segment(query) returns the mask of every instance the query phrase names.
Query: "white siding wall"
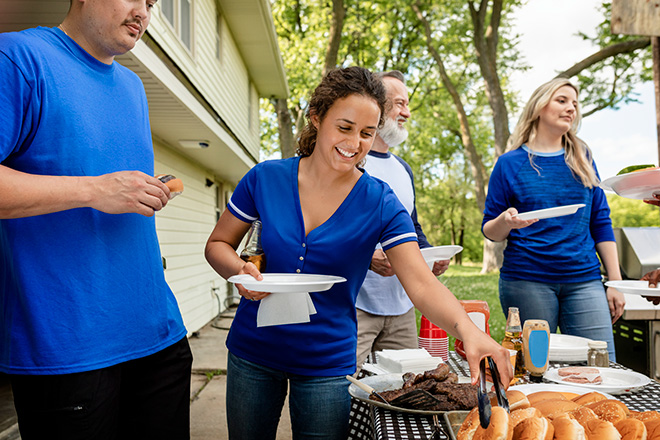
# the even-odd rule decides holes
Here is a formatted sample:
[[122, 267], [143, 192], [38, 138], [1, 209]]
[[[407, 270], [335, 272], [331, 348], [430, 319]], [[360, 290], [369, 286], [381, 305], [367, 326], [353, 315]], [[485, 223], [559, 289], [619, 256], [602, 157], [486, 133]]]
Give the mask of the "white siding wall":
[[[184, 182], [184, 192], [169, 202], [165, 208], [156, 214], [156, 226], [162, 254], [166, 261], [165, 277], [176, 297], [189, 334], [198, 330], [218, 315], [219, 307], [226, 308], [225, 299], [227, 295], [227, 284], [207, 263], [204, 256], [204, 246], [216, 222], [218, 194], [222, 197], [223, 190], [218, 191], [218, 183], [208, 188], [205, 184], [207, 177], [213, 177], [200, 166], [188, 160], [173, 150], [155, 142], [155, 174], [173, 174]], [[224, 201], [220, 200], [220, 206], [224, 206]]]
[[[250, 87], [248, 73], [228, 26], [219, 14], [215, 0], [193, 0], [193, 48], [192, 53], [180, 42], [174, 30], [161, 13], [158, 3], [149, 28], [149, 32], [208, 101], [255, 158], [259, 158], [258, 114], [256, 127], [248, 128], [248, 87]], [[219, 28], [221, 36], [221, 60], [216, 59], [216, 37]], [[258, 99], [255, 89], [254, 98]]]

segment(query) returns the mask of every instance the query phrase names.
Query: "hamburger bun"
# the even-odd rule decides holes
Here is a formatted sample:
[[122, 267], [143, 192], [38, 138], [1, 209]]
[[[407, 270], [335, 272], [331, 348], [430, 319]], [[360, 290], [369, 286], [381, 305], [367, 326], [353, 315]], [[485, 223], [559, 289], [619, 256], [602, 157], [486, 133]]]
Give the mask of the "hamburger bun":
[[656, 411], [645, 411], [641, 412], [637, 411], [631, 411], [628, 417], [640, 420], [643, 422], [649, 421], [657, 419], [660, 419], [660, 412]]
[[478, 407], [474, 407], [468, 414], [461, 425], [456, 435], [456, 440], [472, 440], [474, 436], [475, 432], [480, 425], [479, 415], [478, 411]]
[[155, 176], [158, 179], [166, 185], [170, 189], [170, 193], [169, 198], [170, 200], [183, 192], [183, 183], [181, 180], [170, 174], [160, 174]]
[[[507, 390], [506, 395], [509, 405], [510, 411], [515, 411], [513, 410], [520, 409], [529, 408], [531, 405], [525, 394], [518, 390]], [[490, 399], [491, 401], [491, 406], [497, 406], [497, 400], [496, 395]]]
[[553, 391], [541, 391], [528, 394], [527, 397], [529, 401], [531, 406], [536, 406], [536, 404], [544, 400], [568, 400], [562, 393]]
[[621, 440], [621, 435], [611, 422], [606, 421], [598, 419], [594, 419], [587, 422], [586, 426], [584, 426], [587, 437], [590, 440]]
[[583, 406], [578, 408], [571, 412], [571, 416], [573, 416], [582, 426], [586, 426], [587, 422], [594, 419], [598, 418], [596, 414], [595, 414], [593, 410], [587, 407]]
[[615, 423], [623, 419], [627, 418], [630, 411], [624, 403], [613, 399], [608, 399], [592, 403], [585, 406], [594, 411], [598, 418]]
[[615, 428], [618, 430], [622, 437], [622, 440], [647, 440], [647, 430], [643, 422], [637, 419], [627, 418], [615, 423]]
[[647, 430], [647, 440], [656, 440], [660, 439], [660, 419], [654, 419], [643, 422]]
[[586, 435], [584, 427], [574, 418], [568, 414], [563, 414], [558, 416], [552, 421], [554, 429], [554, 440], [586, 440]]
[[552, 440], [554, 435], [554, 428], [552, 423], [545, 417], [531, 417], [525, 419], [515, 426], [513, 433], [513, 440]]
[[512, 440], [513, 434], [513, 426], [510, 419], [509, 414], [504, 408], [498, 406], [492, 408], [490, 423], [486, 429], [482, 428], [479, 424], [472, 440]]
[[518, 424], [524, 420], [531, 417], [543, 417], [542, 413], [538, 409], [534, 407], [527, 408], [519, 409], [511, 411], [510, 415], [511, 421], [515, 429]]
[[544, 416], [552, 420], [554, 418], [562, 414], [568, 413], [580, 407], [578, 404], [569, 400], [545, 400], [533, 405], [538, 409], [539, 409]]
[[571, 400], [580, 405], [585, 405], [607, 399], [607, 397], [600, 393], [595, 391], [591, 392], [581, 395], [579, 395]]

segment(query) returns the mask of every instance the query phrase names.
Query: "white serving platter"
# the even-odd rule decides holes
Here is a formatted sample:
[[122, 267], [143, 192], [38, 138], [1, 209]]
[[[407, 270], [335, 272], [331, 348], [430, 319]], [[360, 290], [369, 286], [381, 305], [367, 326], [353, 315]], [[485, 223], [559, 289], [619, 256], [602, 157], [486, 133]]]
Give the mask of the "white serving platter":
[[612, 191], [620, 196], [628, 198], [641, 200], [646, 199], [654, 199], [654, 194], [660, 194], [660, 169], [653, 169], [646, 171], [640, 171], [628, 173], [617, 176], [611, 177], [601, 182], [599, 186], [604, 190]]
[[640, 373], [628, 370], [610, 368], [590, 367], [598, 369], [602, 378], [602, 383], [598, 384], [592, 384], [588, 383], [582, 384], [574, 383], [565, 381], [564, 378], [559, 376], [557, 367], [550, 369], [544, 374], [544, 378], [548, 380], [559, 384], [606, 393], [615, 394], [620, 394], [632, 392], [650, 383], [651, 379]]
[[660, 287], [650, 288], [648, 281], [636, 280], [621, 280], [619, 281], [609, 281], [605, 283], [607, 287], [612, 287], [618, 290], [622, 293], [654, 297], [660, 297]]
[[551, 218], [556, 217], [574, 214], [579, 209], [587, 205], [584, 204], [574, 204], [572, 205], [568, 205], [549, 208], [519, 213], [513, 216], [522, 220], [541, 219]]

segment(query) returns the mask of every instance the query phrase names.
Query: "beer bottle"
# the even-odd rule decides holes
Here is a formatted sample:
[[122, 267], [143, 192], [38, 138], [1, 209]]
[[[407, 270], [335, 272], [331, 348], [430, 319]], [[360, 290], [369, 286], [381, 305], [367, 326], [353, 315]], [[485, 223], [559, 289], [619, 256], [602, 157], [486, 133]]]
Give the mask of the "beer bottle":
[[247, 236], [245, 248], [241, 251], [240, 256], [241, 259], [247, 262], [252, 262], [260, 272], [264, 273], [266, 266], [266, 261], [264, 252], [261, 245], [261, 238], [262, 224], [260, 220], [255, 220], [252, 224]]
[[523, 354], [523, 349], [522, 328], [519, 311], [518, 307], [509, 307], [505, 331], [505, 336], [501, 345], [510, 350], [515, 350], [514, 376], [517, 378], [523, 377], [525, 373], [525, 368]]

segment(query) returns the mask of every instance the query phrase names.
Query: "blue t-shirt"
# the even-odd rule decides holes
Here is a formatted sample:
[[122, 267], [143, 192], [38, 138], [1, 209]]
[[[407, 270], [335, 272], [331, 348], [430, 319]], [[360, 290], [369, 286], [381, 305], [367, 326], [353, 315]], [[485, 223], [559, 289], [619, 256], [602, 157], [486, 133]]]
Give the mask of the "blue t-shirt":
[[[418, 241], [420, 248], [431, 247], [417, 219], [415, 200], [414, 180], [411, 168], [403, 159], [389, 152], [383, 153], [370, 150], [366, 158], [365, 169], [368, 174], [381, 180], [388, 184], [397, 196], [399, 200], [410, 214], [418, 236]], [[372, 314], [384, 316], [394, 316], [401, 315], [409, 311], [413, 305], [396, 275], [385, 277], [369, 270], [366, 275], [365, 280], [359, 291], [356, 303], [357, 308]]]
[[572, 215], [543, 219], [525, 228], [513, 229], [508, 235], [503, 264], [500, 274], [502, 278], [508, 280], [524, 280], [551, 283], [576, 283], [600, 279], [600, 264], [595, 247], [596, 243], [614, 240], [607, 201], [603, 191], [600, 187], [586, 188], [566, 164], [563, 151], [547, 154], [535, 153], [533, 159], [536, 169], [531, 166], [527, 147], [523, 146], [499, 156], [491, 175], [482, 225], [498, 216], [509, 207], [515, 207], [519, 212], [523, 212], [582, 203], [587, 205]]
[[[0, 371], [15, 374], [65, 374], [102, 368], [155, 353], [183, 338], [186, 334], [174, 295], [165, 282], [154, 219], [135, 214], [110, 215], [90, 208], [77, 208], [49, 214], [0, 221]], [[122, 170], [138, 170], [153, 176], [154, 161], [146, 98], [140, 79], [132, 72], [115, 62], [109, 65], [99, 62], [57, 28], [37, 28], [15, 33], [0, 34], [0, 164], [18, 171], [37, 175], [94, 176]]]
[[262, 221], [262, 244], [266, 258], [266, 273], [303, 273], [342, 276], [348, 281], [336, 284], [327, 292], [309, 293], [318, 313], [310, 315], [311, 322], [256, 328], [256, 317], [259, 303], [241, 300], [227, 340], [227, 346], [232, 353], [249, 361], [291, 373], [312, 376], [337, 376], [354, 373], [356, 366], [357, 325], [356, 321], [355, 300], [368, 268], [376, 245], [380, 242], [385, 250], [402, 243], [416, 240], [416, 234], [409, 214], [386, 184], [363, 173], [345, 200], [327, 221], [313, 230], [306, 237], [298, 190], [298, 167], [300, 158], [267, 161], [257, 165], [247, 173], [239, 183], [228, 204], [228, 209], [238, 218], [248, 223], [258, 218]]

